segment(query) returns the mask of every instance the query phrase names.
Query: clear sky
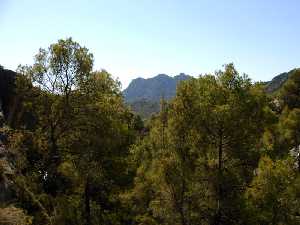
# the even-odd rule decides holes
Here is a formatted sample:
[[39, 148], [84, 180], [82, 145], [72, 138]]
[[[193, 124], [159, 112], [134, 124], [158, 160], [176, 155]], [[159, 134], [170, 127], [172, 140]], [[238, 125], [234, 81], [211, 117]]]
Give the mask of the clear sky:
[[94, 54], [95, 60], [94, 70], [103, 68], [121, 80], [124, 89], [132, 79], [138, 77], [151, 77], [160, 73], [165, 73], [173, 76], [182, 72], [196, 76], [201, 73], [211, 72], [221, 68], [224, 63], [234, 62], [238, 70], [246, 73], [254, 80], [268, 80], [278, 74], [300, 66], [300, 0], [126, 0], [85, 0], [80, 1], [62, 0], [0, 0], [0, 64], [9, 69], [16, 69], [18, 64], [31, 64], [35, 54], [40, 47], [47, 47], [61, 38], [72, 37], [76, 41], [85, 46]]

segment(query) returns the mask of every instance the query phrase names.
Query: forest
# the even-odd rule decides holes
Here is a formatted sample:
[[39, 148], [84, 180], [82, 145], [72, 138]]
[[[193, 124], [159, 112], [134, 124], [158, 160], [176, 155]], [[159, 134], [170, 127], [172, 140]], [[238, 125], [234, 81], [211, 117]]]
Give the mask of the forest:
[[0, 225], [212, 225], [300, 225], [300, 69], [294, 69], [288, 79], [280, 89], [273, 93], [266, 93], [264, 82], [254, 82], [245, 74], [238, 72], [232, 62], [211, 74], [203, 74], [198, 77], [183, 81], [177, 86], [176, 96], [170, 100], [160, 99], [160, 112], [146, 119], [142, 119], [125, 104], [119, 81], [105, 70], [94, 70], [94, 57], [92, 53], [71, 38], [59, 40], [36, 54], [32, 65], [19, 65], [15, 79], [13, 96], [9, 104], [9, 110], [1, 116], [0, 143]]

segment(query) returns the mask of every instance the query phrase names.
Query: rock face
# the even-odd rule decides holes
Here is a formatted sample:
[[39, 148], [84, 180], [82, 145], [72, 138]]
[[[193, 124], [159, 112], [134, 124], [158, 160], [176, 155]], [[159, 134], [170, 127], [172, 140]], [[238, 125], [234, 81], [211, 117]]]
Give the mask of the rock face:
[[152, 78], [147, 79], [141, 78], [134, 79], [130, 84], [123, 92], [124, 97], [126, 102], [130, 103], [142, 100], [144, 101], [159, 102], [162, 97], [163, 97], [167, 100], [175, 96], [176, 92], [176, 87], [179, 82], [183, 80], [191, 79], [191, 76], [182, 73], [174, 77], [171, 77], [165, 74], [160, 74]]
[[4, 123], [9, 114], [10, 107], [13, 100], [15, 85], [15, 81], [16, 73], [12, 71], [3, 69], [0, 65], [0, 204], [6, 203], [12, 201], [14, 197], [14, 192], [12, 187], [12, 183], [9, 177], [13, 176], [13, 160], [12, 156], [8, 150], [5, 145], [6, 135], [3, 130]]
[[2, 69], [4, 68], [0, 66], [0, 97], [1, 109], [3, 114], [5, 118], [7, 118], [9, 113], [10, 108], [14, 94], [15, 86], [15, 82], [16, 74], [14, 71]]
[[165, 74], [160, 74], [152, 78], [147, 79], [141, 78], [134, 79], [130, 84], [123, 92], [124, 97], [126, 102], [131, 106], [132, 110], [138, 114], [143, 118], [147, 118], [156, 113], [159, 112], [161, 98], [168, 100], [172, 98], [176, 95], [176, 88], [179, 82], [184, 80], [191, 79], [191, 76], [182, 73], [174, 77], [171, 77]]

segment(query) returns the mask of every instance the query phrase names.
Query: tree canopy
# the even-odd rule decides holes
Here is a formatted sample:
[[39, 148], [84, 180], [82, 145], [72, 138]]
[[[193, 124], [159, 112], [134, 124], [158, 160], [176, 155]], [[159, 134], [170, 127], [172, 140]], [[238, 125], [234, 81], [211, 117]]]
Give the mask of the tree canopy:
[[170, 100], [162, 98], [160, 104], [160, 112], [146, 120], [133, 113], [124, 102], [119, 81], [105, 70], [93, 70], [93, 56], [89, 50], [68, 37], [38, 51], [33, 65], [20, 66], [13, 85], [14, 89], [9, 117], [2, 119], [0, 131], [0, 187], [9, 199], [0, 202], [0, 224], [11, 225], [15, 224], [84, 225], [190, 225], [273, 224], [300, 224], [300, 131], [300, 87], [299, 70], [295, 70], [277, 95], [266, 94], [263, 84], [251, 81], [247, 75], [239, 73], [231, 63], [212, 74], [206, 74], [180, 82], [175, 97]]

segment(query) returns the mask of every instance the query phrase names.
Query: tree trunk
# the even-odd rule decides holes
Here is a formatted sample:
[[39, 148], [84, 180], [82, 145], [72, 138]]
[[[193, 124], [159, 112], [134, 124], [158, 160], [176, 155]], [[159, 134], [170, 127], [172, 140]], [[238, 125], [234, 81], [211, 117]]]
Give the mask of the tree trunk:
[[88, 176], [86, 181], [85, 190], [85, 215], [86, 225], [91, 225], [91, 217], [90, 200], [90, 185], [89, 176]]
[[217, 225], [221, 224], [222, 212], [222, 205], [223, 195], [222, 184], [223, 166], [223, 133], [224, 132], [220, 131], [218, 149], [218, 184], [217, 191], [218, 195], [217, 204], [217, 210], [213, 224], [216, 225]]
[[187, 225], [187, 223], [185, 219], [184, 213], [182, 207], [180, 210], [180, 216], [181, 224], [183, 225]]
[[297, 144], [296, 148], [297, 150], [297, 154], [298, 166], [298, 170], [300, 174], [300, 147], [298, 143]]
[[181, 195], [180, 208], [179, 212], [180, 210], [180, 214], [181, 224], [183, 225], [187, 225], [187, 222], [185, 217], [184, 208], [184, 198], [185, 188], [185, 184], [184, 175], [182, 178], [182, 186]]
[[50, 138], [52, 146], [50, 158], [50, 162], [56, 166], [58, 166], [60, 162], [60, 157], [58, 152], [57, 139], [55, 137], [55, 126], [53, 125], [51, 125], [50, 132]]

